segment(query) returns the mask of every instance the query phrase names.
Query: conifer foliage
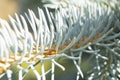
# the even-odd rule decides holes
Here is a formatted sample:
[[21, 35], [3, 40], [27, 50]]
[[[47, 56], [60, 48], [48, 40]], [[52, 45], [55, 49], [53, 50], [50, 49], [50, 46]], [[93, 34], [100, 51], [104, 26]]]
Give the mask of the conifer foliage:
[[[78, 0], [80, 1], [74, 0], [60, 0], [57, 4], [51, 3], [55, 6], [50, 6], [50, 4], [46, 4], [45, 3], [44, 8], [38, 8], [38, 16], [36, 16], [34, 12], [32, 10], [28, 9], [28, 13], [25, 13], [25, 16], [19, 15], [15, 13], [15, 17], [14, 18], [10, 16], [9, 17], [9, 22], [5, 21], [7, 20], [0, 19], [0, 76], [1, 80], [6, 75], [8, 80], [12, 80], [13, 78], [13, 71], [11, 68], [14, 64], [17, 68], [18, 80], [23, 80], [30, 70], [35, 74], [37, 80], [46, 80], [47, 74], [51, 74], [51, 76], [50, 80], [55, 80], [56, 75], [55, 73], [56, 69], [55, 68], [56, 66], [60, 68], [64, 72], [68, 69], [58, 61], [60, 60], [64, 60], [61, 58], [72, 60], [75, 67], [77, 71], [76, 72], [76, 80], [119, 80], [120, 78], [120, 11], [120, 5], [118, 0], [111, 0], [111, 2], [108, 2], [108, 0]], [[82, 68], [81, 69], [83, 59], [85, 58], [85, 55], [90, 55], [84, 60], [94, 62], [92, 65], [93, 65], [92, 69], [88, 71], [86, 75], [84, 75]], [[46, 67], [45, 62], [50, 62], [49, 69], [46, 70], [45, 67]], [[37, 65], [41, 65], [40, 66], [41, 71], [40, 72], [35, 68]], [[24, 67], [23, 63], [27, 65]]]

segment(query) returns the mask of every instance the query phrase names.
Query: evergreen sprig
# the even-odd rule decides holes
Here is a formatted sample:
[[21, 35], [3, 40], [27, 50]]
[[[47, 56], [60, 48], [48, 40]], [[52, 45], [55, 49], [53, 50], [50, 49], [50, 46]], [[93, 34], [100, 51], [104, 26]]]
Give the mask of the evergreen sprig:
[[[23, 80], [26, 75], [29, 71], [31, 69], [36, 76], [37, 80], [46, 80], [46, 75], [51, 72], [51, 80], [55, 80], [55, 66], [57, 66], [63, 70], [64, 71], [66, 70], [64, 66], [59, 63], [56, 59], [57, 58], [62, 58], [71, 59], [73, 62], [77, 70], [77, 73], [76, 80], [82, 79], [91, 80], [119, 80], [120, 78], [120, 26], [120, 22], [118, 14], [119, 14], [117, 10], [115, 9], [113, 5], [112, 6], [104, 2], [105, 3], [94, 1], [89, 1], [85, 0], [83, 4], [77, 3], [73, 3], [70, 1], [66, 2], [62, 1], [58, 3], [56, 8], [52, 8], [53, 12], [49, 6], [50, 5], [46, 5], [45, 4], [44, 9], [38, 8], [38, 16], [36, 16], [32, 10], [28, 9], [28, 13], [29, 14], [25, 13], [25, 16], [15, 14], [15, 18], [9, 16], [9, 22], [6, 21], [2, 19], [0, 19], [0, 25], [1, 23], [0, 32], [0, 69], [1, 73], [0, 78], [1, 78], [6, 74], [7, 74], [8, 80], [12, 80], [12, 72], [11, 67], [12, 65], [16, 65], [18, 69], [18, 74], [19, 80]], [[82, 59], [84, 58], [84, 54], [90, 54], [89, 59], [89, 61], [95, 61], [93, 68], [89, 71], [87, 76], [83, 74], [81, 67]], [[52, 67], [46, 71], [45, 68], [45, 61], [50, 61], [51, 63], [50, 67]], [[35, 66], [39, 64], [41, 64], [41, 74], [36, 70]], [[118, 3], [111, 3], [115, 5], [115, 7], [119, 7]], [[22, 65], [23, 63], [27, 63], [27, 67], [23, 67]]]

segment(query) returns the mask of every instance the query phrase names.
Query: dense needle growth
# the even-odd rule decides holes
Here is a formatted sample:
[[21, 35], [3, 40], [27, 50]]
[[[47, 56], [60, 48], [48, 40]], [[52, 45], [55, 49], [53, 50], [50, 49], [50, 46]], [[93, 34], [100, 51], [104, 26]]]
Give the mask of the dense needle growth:
[[[28, 13], [29, 14], [25, 13], [25, 16], [15, 14], [14, 18], [10, 16], [9, 17], [9, 22], [6, 21], [2, 19], [0, 19], [0, 78], [2, 78], [6, 74], [8, 80], [12, 80], [12, 75], [13, 72], [10, 67], [15, 64], [18, 70], [18, 78], [19, 80], [23, 80], [29, 71], [30, 70], [32, 70], [38, 80], [46, 80], [47, 73], [51, 73], [51, 80], [55, 80], [55, 66], [59, 67], [60, 68], [64, 71], [66, 71], [66, 68], [55, 59], [61, 58], [70, 59], [74, 62], [73, 63], [77, 70], [76, 75], [76, 80], [82, 79], [89, 80], [119, 80], [120, 78], [120, 13], [119, 15], [120, 8], [119, 1], [115, 0], [111, 1], [111, 3], [107, 3], [107, 0], [103, 1], [104, 0], [86, 0], [76, 3], [71, 0], [69, 1], [60, 1], [59, 4], [55, 5], [56, 7], [53, 8], [48, 5], [45, 5], [43, 9], [39, 8], [38, 9], [38, 16], [36, 16], [32, 10], [28, 9]], [[87, 60], [96, 62], [92, 65], [94, 65], [91, 70], [87, 72], [87, 76], [86, 74], [85, 76], [81, 68], [82, 59], [85, 57], [84, 54], [88, 54], [89, 56]], [[47, 71], [45, 68], [44, 61], [50, 61], [51, 63], [50, 67]], [[41, 65], [41, 72], [38, 72], [35, 67], [35, 66], [39, 64]], [[22, 65], [23, 63], [27, 64], [27, 67], [23, 67]], [[81, 5], [81, 2], [85, 2], [83, 3]], [[50, 10], [52, 9], [53, 11]]]

